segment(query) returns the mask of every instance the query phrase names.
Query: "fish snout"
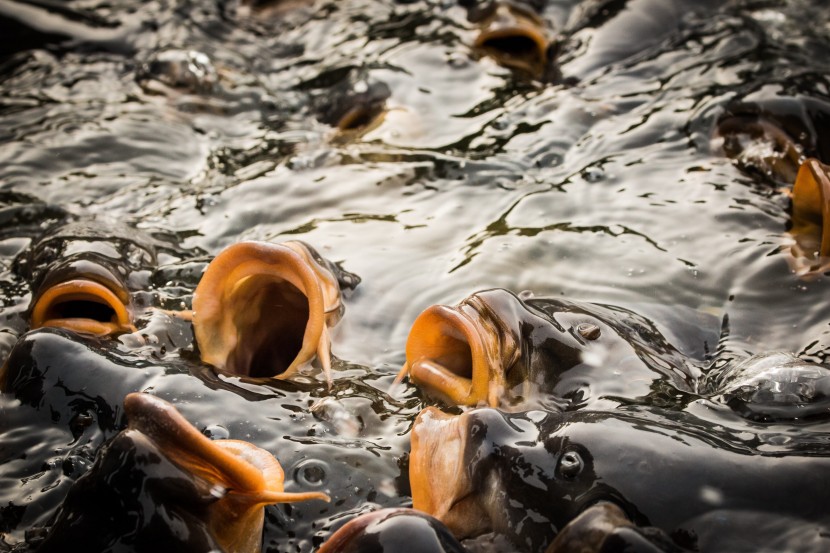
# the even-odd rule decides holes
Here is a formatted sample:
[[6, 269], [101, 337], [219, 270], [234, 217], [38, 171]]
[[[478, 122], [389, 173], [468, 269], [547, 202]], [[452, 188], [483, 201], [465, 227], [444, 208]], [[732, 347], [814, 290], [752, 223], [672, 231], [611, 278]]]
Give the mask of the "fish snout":
[[300, 242], [276, 244], [260, 242], [242, 242], [226, 248], [209, 264], [194, 294], [194, 333], [204, 362], [236, 375], [258, 377], [288, 378], [317, 356], [326, 376], [330, 381], [330, 348], [329, 327], [335, 325], [342, 312], [340, 281], [327, 265], [319, 262], [320, 255], [309, 246]]
[[68, 275], [62, 279], [47, 279], [32, 303], [30, 311], [30, 327], [34, 329], [42, 327], [56, 327], [99, 336], [136, 331], [131, 310], [129, 293], [122, 283], [102, 269], [91, 276], [81, 275]]
[[412, 429], [410, 464], [410, 482], [414, 508], [433, 516], [442, 522], [459, 538], [481, 534], [490, 529], [490, 520], [474, 494], [471, 471], [464, 463], [468, 416], [464, 414], [455, 416], [446, 414], [433, 407], [428, 407], [418, 415]]

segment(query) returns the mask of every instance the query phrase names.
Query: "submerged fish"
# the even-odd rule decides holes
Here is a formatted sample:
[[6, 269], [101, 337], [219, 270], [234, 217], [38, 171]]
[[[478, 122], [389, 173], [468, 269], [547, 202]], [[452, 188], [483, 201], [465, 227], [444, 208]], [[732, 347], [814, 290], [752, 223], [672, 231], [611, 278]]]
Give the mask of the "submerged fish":
[[300, 90], [310, 90], [312, 109], [320, 121], [335, 128], [346, 136], [373, 128], [382, 121], [388, 109], [387, 103], [392, 93], [387, 84], [374, 78], [367, 70], [351, 67], [342, 67], [326, 72], [299, 86]]
[[[279, 462], [268, 452], [242, 440], [210, 440], [189, 423], [171, 404], [149, 394], [129, 394], [124, 401], [124, 409], [129, 421], [128, 427], [103, 449], [95, 466], [72, 487], [54, 526], [38, 551], [65, 551], [68, 544], [94, 550], [110, 548], [114, 545], [110, 539], [139, 551], [164, 550], [208, 551], [217, 549], [226, 552], [255, 553], [261, 550], [265, 504], [330, 499], [322, 492], [286, 493], [283, 488], [284, 474]], [[117, 535], [99, 531], [94, 526], [114, 523], [120, 531]]]
[[780, 539], [780, 524], [764, 525], [771, 519], [794, 521], [804, 532], [803, 541], [828, 547], [830, 519], [824, 506], [830, 498], [830, 485], [820, 475], [830, 468], [827, 426], [798, 426], [798, 440], [793, 440], [793, 426], [764, 426], [729, 429], [727, 419], [708, 422], [686, 413], [643, 408], [568, 412], [530, 411], [510, 414], [487, 407], [452, 417], [430, 407], [419, 415], [412, 432], [410, 466], [413, 506], [443, 521], [459, 539], [492, 531], [509, 536], [520, 551], [539, 552], [582, 513], [601, 501], [613, 503], [633, 525], [656, 528], [656, 536], [671, 536], [670, 551], [685, 548], [703, 552], [732, 551], [736, 539], [744, 541], [744, 550], [755, 551]]
[[96, 335], [106, 335], [135, 331], [134, 319], [137, 307], [132, 300], [132, 293], [144, 287], [156, 262], [156, 241], [134, 230], [97, 220], [62, 223], [46, 231], [29, 249], [15, 260], [16, 271], [31, 283], [33, 294], [30, 306], [30, 328], [58, 327]]
[[478, 2], [471, 0], [459, 2], [468, 9], [468, 18], [479, 27], [479, 32], [473, 44], [474, 49], [493, 58], [499, 64], [512, 69], [516, 69], [541, 80], [551, 80], [554, 72], [553, 61], [551, 53], [553, 48], [545, 22], [536, 10], [524, 3], [504, 2]]
[[729, 157], [744, 172], [782, 186], [789, 186], [795, 181], [799, 168], [807, 158], [813, 157], [823, 161], [830, 161], [830, 137], [827, 133], [825, 121], [830, 114], [830, 104], [818, 98], [807, 96], [790, 96], [777, 94], [770, 97], [757, 95], [742, 101], [734, 101], [725, 106], [723, 113], [717, 119], [712, 132], [711, 145], [713, 153]]
[[413, 323], [406, 345], [406, 361], [399, 376], [409, 375], [411, 381], [449, 404], [472, 406], [482, 404], [493, 406], [516, 404], [542, 395], [553, 399], [563, 406], [581, 407], [603, 401], [618, 402], [648, 396], [657, 382], [666, 381], [676, 390], [691, 391], [700, 372], [691, 359], [672, 346], [651, 321], [630, 311], [615, 307], [545, 298], [522, 300], [507, 290], [494, 289], [473, 294], [454, 307], [438, 305], [426, 309]]
[[257, 377], [289, 378], [316, 356], [322, 366], [327, 379], [331, 380], [330, 368], [331, 362], [329, 328], [339, 320], [343, 310], [341, 290], [354, 288], [359, 282], [359, 278], [324, 259], [311, 247], [301, 242], [292, 241], [279, 244], [260, 242], [243, 242], [227, 247], [209, 264], [194, 293], [193, 304], [194, 332], [203, 361], [232, 374]]

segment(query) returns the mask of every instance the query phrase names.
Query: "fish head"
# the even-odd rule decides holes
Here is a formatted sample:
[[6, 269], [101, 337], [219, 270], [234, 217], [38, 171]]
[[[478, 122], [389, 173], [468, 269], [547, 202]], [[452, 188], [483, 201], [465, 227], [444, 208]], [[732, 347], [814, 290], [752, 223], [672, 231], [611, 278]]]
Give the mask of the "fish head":
[[406, 344], [406, 362], [401, 372], [432, 395], [451, 405], [515, 406], [538, 400], [561, 406], [581, 407], [604, 398], [637, 398], [649, 394], [655, 381], [667, 380], [677, 389], [688, 389], [687, 380], [693, 372], [686, 358], [667, 341], [651, 321], [625, 309], [556, 299], [531, 299], [524, 301], [506, 290], [493, 289], [473, 294], [455, 307], [433, 306], [424, 311], [413, 324]]
[[526, 300], [527, 307], [546, 323], [532, 331], [531, 358], [526, 379], [531, 385], [526, 398], [535, 393], [540, 400], [553, 402], [554, 406], [568, 410], [587, 407], [612, 407], [624, 402], [635, 401], [664, 389], [669, 392], [691, 391], [699, 371], [689, 357], [674, 346], [651, 319], [622, 307], [552, 298], [539, 298]]
[[505, 290], [491, 290], [471, 295], [454, 307], [439, 305], [428, 308], [416, 318], [408, 336], [406, 347], [406, 362], [401, 374], [407, 373], [412, 381], [433, 395], [450, 404], [471, 406], [480, 404], [497, 405], [504, 399], [506, 375], [518, 364], [522, 363], [521, 302], [516, 296]]
[[135, 311], [131, 298], [133, 292], [143, 289], [156, 262], [156, 241], [140, 232], [101, 220], [71, 222], [54, 226], [33, 242], [32, 246], [15, 260], [15, 269], [32, 283], [33, 295], [29, 308], [30, 328], [57, 327], [100, 336], [135, 331], [134, 321]]
[[324, 543], [317, 553], [396, 553], [403, 551], [414, 553], [462, 553], [466, 551], [445, 526], [435, 518], [417, 510], [406, 508], [385, 508], [358, 516], [340, 528], [330, 537]]
[[414, 507], [439, 519], [460, 539], [473, 537], [490, 532], [506, 535], [524, 550], [540, 551], [570, 519], [601, 498], [590, 493], [596, 482], [592, 457], [586, 448], [569, 440], [566, 434], [567, 424], [562, 414], [546, 411], [533, 411], [511, 414], [492, 408], [481, 408], [453, 416], [430, 407], [420, 413], [413, 427], [411, 440], [410, 479]]
[[550, 75], [550, 69], [554, 61], [551, 55], [553, 51], [551, 38], [545, 22], [536, 9], [527, 3], [519, 2], [469, 2], [461, 2], [468, 9], [468, 19], [478, 27], [478, 33], [472, 45], [475, 51], [490, 57], [503, 66], [541, 80]]
[[89, 544], [97, 540], [116, 541], [142, 549], [141, 545], [161, 538], [166, 547], [176, 544], [175, 550], [202, 551], [213, 550], [257, 553], [261, 548], [265, 505], [281, 502], [303, 501], [313, 499], [329, 500], [324, 493], [286, 493], [283, 488], [284, 476], [281, 466], [271, 454], [247, 442], [235, 440], [210, 440], [187, 421], [170, 403], [149, 394], [132, 392], [123, 401], [129, 425], [102, 449], [93, 468], [76, 483], [69, 495], [46, 542], [45, 552], [69, 543]]
[[346, 138], [377, 126], [382, 120], [388, 108], [387, 103], [393, 93], [386, 83], [375, 78], [366, 70], [353, 67], [335, 68], [316, 77], [313, 81], [300, 86], [312, 91], [312, 105], [319, 121], [336, 129]]
[[294, 375], [300, 367], [317, 357], [330, 380], [330, 349], [329, 327], [337, 322], [343, 309], [341, 291], [359, 283], [358, 278], [341, 270], [333, 271], [334, 264], [317, 262], [322, 257], [308, 245], [298, 242], [275, 244], [260, 242], [242, 242], [226, 248], [209, 264], [193, 295], [194, 333], [203, 361], [232, 374], [244, 376], [286, 378]]

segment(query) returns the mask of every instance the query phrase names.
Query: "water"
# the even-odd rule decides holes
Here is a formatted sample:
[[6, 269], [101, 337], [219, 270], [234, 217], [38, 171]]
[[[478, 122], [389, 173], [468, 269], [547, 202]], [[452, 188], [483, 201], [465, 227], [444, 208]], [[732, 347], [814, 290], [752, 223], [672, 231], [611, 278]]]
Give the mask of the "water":
[[[795, 138], [811, 156], [824, 154], [830, 99], [826, 53], [830, 36], [830, 10], [817, 0], [693, 2], [628, 1], [630, 9], [617, 15], [613, 3], [550, 0], [539, 11], [548, 35], [561, 39], [554, 78], [544, 82], [504, 67], [470, 47], [478, 32], [466, 9], [452, 0], [299, 2], [264, 12], [233, 0], [0, 2], [0, 55], [0, 277], [3, 324], [0, 343], [4, 358], [25, 329], [32, 283], [14, 270], [14, 261], [43, 229], [65, 215], [118, 222], [157, 237], [157, 264], [147, 270], [142, 299], [171, 308], [187, 306], [205, 260], [236, 241], [302, 239], [362, 278], [333, 334], [332, 352], [356, 372], [365, 402], [386, 390], [403, 361], [406, 336], [416, 315], [434, 303], [454, 304], [472, 292], [492, 287], [636, 308], [645, 303], [700, 311], [729, 326], [728, 350], [740, 354], [786, 351], [823, 362], [830, 351], [825, 277], [797, 278], [789, 264], [789, 198], [780, 191], [790, 184], [740, 158], [724, 156], [715, 129], [720, 118], [738, 102], [762, 106], [805, 132]], [[340, 131], [325, 121], [368, 95], [385, 98], [385, 113], [359, 129]], [[153, 353], [166, 362], [191, 362], [186, 338], [130, 350], [126, 357]], [[8, 543], [21, 542], [25, 530], [46, 518], [29, 511], [17, 526], [11, 508], [2, 515]], [[12, 414], [4, 425], [4, 453], [33, 448], [26, 426], [15, 431]], [[402, 400], [394, 425], [406, 426], [421, 405], [410, 387]], [[4, 489], [1, 504], [30, 502], [24, 485]], [[403, 456], [407, 445], [382, 424], [376, 431]], [[171, 323], [147, 315], [140, 323], [164, 328]], [[266, 548], [280, 548], [277, 530], [266, 536]], [[204, 420], [232, 431], [233, 421]], [[183, 63], [173, 74], [164, 60]], [[94, 435], [91, 444], [97, 447], [107, 435]], [[18, 410], [8, 400], [2, 415]]]

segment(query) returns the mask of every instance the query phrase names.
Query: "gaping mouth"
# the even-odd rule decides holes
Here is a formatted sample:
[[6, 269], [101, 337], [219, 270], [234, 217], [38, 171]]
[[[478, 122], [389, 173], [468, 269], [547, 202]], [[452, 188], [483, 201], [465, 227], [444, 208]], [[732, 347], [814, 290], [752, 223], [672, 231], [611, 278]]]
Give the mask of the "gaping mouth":
[[541, 74], [547, 61], [547, 54], [549, 42], [545, 34], [543, 24], [531, 14], [504, 6], [498, 6], [492, 16], [482, 22], [482, 29], [474, 43], [474, 47], [491, 56], [500, 64], [508, 67], [525, 71], [536, 76]]
[[411, 435], [410, 480], [414, 508], [427, 513], [442, 521], [457, 538], [471, 537], [488, 531], [492, 528], [490, 520], [473, 492], [471, 477], [464, 464], [464, 452], [466, 443], [467, 415], [454, 416], [446, 414], [435, 408], [430, 407], [423, 410], [416, 419]]
[[407, 374], [414, 383], [423, 387], [430, 393], [451, 404], [473, 406], [483, 403], [498, 407], [504, 392], [506, 370], [517, 361], [519, 353], [517, 336], [505, 331], [484, 297], [474, 295], [461, 302], [456, 308], [438, 305], [428, 308], [417, 317], [409, 333], [406, 348], [406, 361], [397, 379]]
[[80, 278], [62, 282], [48, 288], [38, 296], [31, 310], [31, 328], [50, 327], [64, 328], [80, 332], [97, 335], [107, 335], [122, 332], [135, 332], [127, 306], [128, 298], [126, 291], [120, 290], [120, 296], [109, 288], [95, 281]]
[[129, 428], [140, 432], [150, 439], [176, 464], [191, 473], [208, 481], [220, 484], [231, 492], [252, 497], [255, 502], [263, 504], [311, 499], [329, 500], [328, 495], [318, 492], [312, 492], [295, 494], [283, 492], [284, 473], [280, 464], [270, 453], [247, 442], [239, 440], [210, 440], [189, 423], [171, 404], [155, 396], [144, 393], [131, 393], [126, 396], [124, 406]]
[[341, 308], [339, 284], [329, 270], [318, 263], [308, 247], [298, 242], [279, 244], [245, 242], [231, 246], [222, 252], [210, 263], [194, 294], [194, 333], [204, 361], [233, 374], [245, 376], [287, 378], [296, 373], [297, 369], [317, 356], [329, 379], [330, 361], [328, 326], [336, 322]]

